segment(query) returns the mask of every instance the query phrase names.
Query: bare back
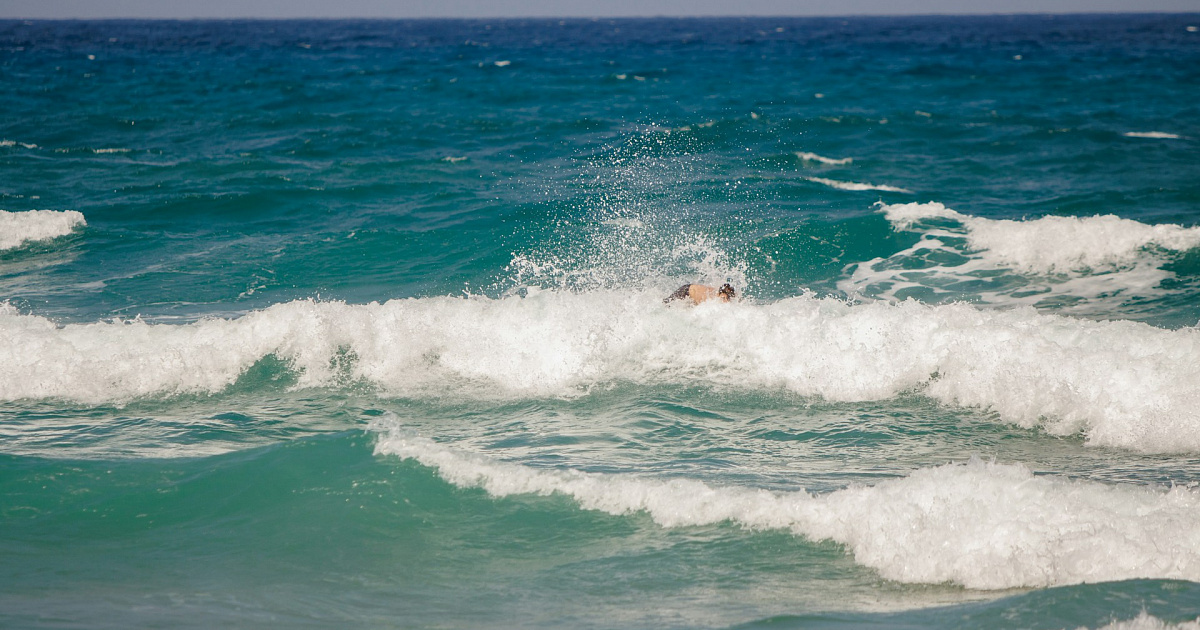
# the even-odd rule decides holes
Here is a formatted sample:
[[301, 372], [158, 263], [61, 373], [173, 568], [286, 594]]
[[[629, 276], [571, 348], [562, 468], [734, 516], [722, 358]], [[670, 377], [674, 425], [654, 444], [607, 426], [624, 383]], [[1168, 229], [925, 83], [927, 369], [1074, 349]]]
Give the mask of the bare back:
[[701, 284], [688, 284], [682, 286], [671, 295], [663, 301], [670, 302], [674, 300], [688, 300], [694, 305], [713, 299], [719, 299], [723, 301], [728, 301], [728, 297], [715, 287]]

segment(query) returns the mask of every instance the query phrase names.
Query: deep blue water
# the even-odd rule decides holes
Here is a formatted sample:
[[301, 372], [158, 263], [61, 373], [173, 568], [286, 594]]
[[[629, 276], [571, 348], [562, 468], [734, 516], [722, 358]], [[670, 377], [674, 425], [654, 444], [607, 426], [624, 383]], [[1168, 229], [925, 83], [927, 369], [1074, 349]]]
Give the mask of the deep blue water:
[[[18, 627], [732, 627], [1041, 628], [1160, 627], [1200, 616], [1200, 107], [1200, 14], [792, 19], [0, 22], [0, 419], [0, 625]], [[735, 285], [737, 302], [663, 305], [662, 298], [685, 282]]]

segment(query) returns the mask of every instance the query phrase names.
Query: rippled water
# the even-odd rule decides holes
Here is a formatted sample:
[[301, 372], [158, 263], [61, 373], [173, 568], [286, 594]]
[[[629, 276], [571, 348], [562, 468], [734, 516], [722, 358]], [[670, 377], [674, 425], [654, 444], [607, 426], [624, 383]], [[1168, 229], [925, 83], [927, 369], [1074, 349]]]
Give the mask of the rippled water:
[[[0, 22], [0, 524], [0, 626], [644, 627], [1183, 628], [1200, 615], [1200, 299], [1200, 40], [1198, 15], [937, 18], [274, 22]], [[684, 282], [735, 285], [735, 303], [664, 304], [662, 299]]]

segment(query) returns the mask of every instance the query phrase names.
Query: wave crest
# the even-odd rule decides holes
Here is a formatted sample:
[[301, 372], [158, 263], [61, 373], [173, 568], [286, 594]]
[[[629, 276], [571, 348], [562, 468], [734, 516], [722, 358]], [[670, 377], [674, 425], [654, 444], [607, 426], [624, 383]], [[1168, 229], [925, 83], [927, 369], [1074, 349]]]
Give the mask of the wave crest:
[[[945, 219], [960, 224], [971, 250], [985, 252], [996, 264], [1039, 273], [1120, 267], [1135, 262], [1148, 246], [1178, 251], [1200, 247], [1200, 228], [1187, 228], [1172, 224], [1151, 225], [1113, 215], [1100, 215], [1088, 217], [1048, 216], [1026, 221], [985, 219], [962, 214], [935, 202], [888, 205], [881, 207], [887, 220], [899, 229], [910, 230], [918, 228], [919, 224], [930, 219]], [[928, 235], [940, 235], [938, 231], [928, 231]]]
[[1030, 220], [994, 220], [962, 214], [935, 202], [883, 205], [881, 211], [896, 230], [918, 232], [922, 238], [913, 246], [886, 258], [879, 258], [858, 264], [838, 286], [848, 294], [893, 300], [911, 297], [931, 302], [965, 299], [987, 304], [1015, 305], [1025, 304], [1083, 314], [1112, 312], [1113, 306], [1158, 298], [1169, 294], [1163, 283], [1175, 275], [1162, 267], [1171, 256], [1200, 246], [1200, 228], [1175, 225], [1151, 225], [1110, 215], [1086, 217], [1048, 216]]

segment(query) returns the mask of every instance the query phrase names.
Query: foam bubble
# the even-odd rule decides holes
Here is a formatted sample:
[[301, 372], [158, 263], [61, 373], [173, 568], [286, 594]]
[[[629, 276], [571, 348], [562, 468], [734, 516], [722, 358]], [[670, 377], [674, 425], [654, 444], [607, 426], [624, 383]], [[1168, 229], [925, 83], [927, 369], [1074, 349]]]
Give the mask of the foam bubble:
[[814, 177], [807, 177], [803, 179], [842, 190], [855, 191], [864, 191], [875, 190], [911, 194], [912, 190], [886, 185], [876, 185], [868, 183], [850, 182]]
[[[1123, 621], [1115, 621], [1102, 627], [1098, 630], [1200, 630], [1200, 617], [1193, 621], [1186, 621], [1176, 624], [1166, 622], [1143, 611], [1135, 618]], [[1078, 630], [1087, 630], [1082, 627]]]
[[770, 304], [708, 303], [695, 307], [665, 307], [662, 293], [600, 290], [591, 292], [531, 291], [528, 298], [422, 298], [358, 305], [301, 301], [279, 304], [237, 319], [211, 319], [189, 324], [149, 324], [139, 320], [58, 326], [44, 317], [20, 314], [11, 306], [0, 307], [0, 400], [63, 398], [87, 403], [122, 402], [136, 397], [222, 391], [258, 360], [273, 355], [287, 361], [298, 374], [298, 387], [336, 386], [348, 379], [370, 383], [386, 396], [498, 399], [579, 396], [614, 383], [697, 385], [718, 388], [783, 391], [841, 401], [883, 400], [914, 389], [943, 403], [990, 408], [1004, 421], [1065, 435], [1083, 432], [1091, 444], [1155, 452], [1200, 452], [1200, 329], [1165, 330], [1130, 321], [1100, 322], [1039, 313], [1032, 309], [990, 310], [959, 303], [935, 306], [914, 302], [853, 304], [802, 296]]
[[1048, 216], [1026, 221], [988, 219], [964, 215], [935, 202], [884, 205], [881, 210], [896, 229], [919, 232], [923, 237], [917, 244], [888, 258], [861, 263], [838, 287], [847, 292], [896, 300], [917, 289], [956, 300], [973, 293], [985, 303], [1047, 305], [1070, 297], [1069, 309], [1083, 312], [1106, 307], [1109, 302], [1156, 295], [1171, 273], [1160, 268], [1168, 252], [1181, 252], [1200, 246], [1200, 228], [1188, 228], [1177, 225], [1150, 225], [1110, 215], [1086, 217]]
[[76, 211], [37, 210], [14, 212], [0, 210], [0, 251], [17, 248], [29, 242], [53, 239], [68, 234], [78, 227], [86, 226], [86, 222], [83, 215]]
[[1124, 136], [1138, 138], [1163, 139], [1180, 139], [1182, 136], [1176, 134], [1156, 131], [1142, 132], [1131, 132], [1123, 133]]
[[400, 456], [436, 469], [441, 477], [459, 487], [480, 487], [493, 496], [532, 494], [569, 496], [583, 508], [618, 515], [644, 511], [660, 526], [677, 527], [732, 522], [754, 529], [785, 529], [814, 541], [829, 540], [843, 544], [859, 564], [872, 568], [885, 578], [908, 583], [956, 583], [975, 590], [1038, 587], [1141, 578], [1200, 580], [1200, 530], [1193, 525], [1200, 519], [1200, 492], [1180, 487], [1162, 490], [1131, 486], [1114, 486], [1035, 475], [1024, 466], [987, 463], [975, 458], [966, 463], [921, 469], [904, 478], [814, 496], [804, 492], [775, 492], [743, 487], [717, 487], [692, 479], [655, 480], [627, 474], [601, 474], [570, 470], [537, 469], [457, 452], [427, 439], [403, 435], [393, 424], [382, 427], [375, 453]]
[[853, 158], [831, 158], [808, 152], [796, 152], [795, 154], [800, 160], [819, 163], [829, 165], [846, 165], [852, 163]]

